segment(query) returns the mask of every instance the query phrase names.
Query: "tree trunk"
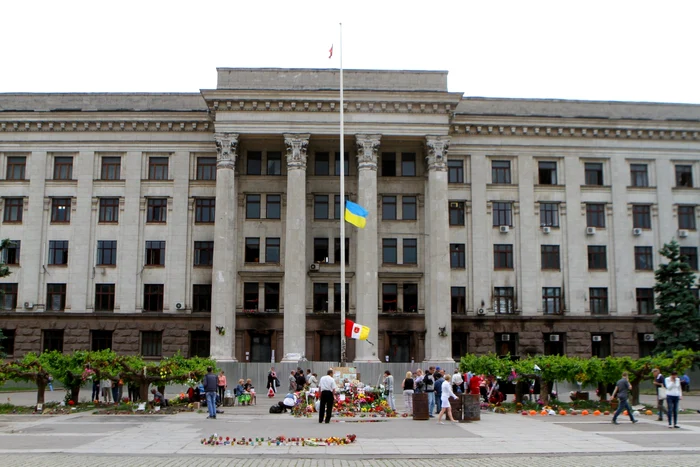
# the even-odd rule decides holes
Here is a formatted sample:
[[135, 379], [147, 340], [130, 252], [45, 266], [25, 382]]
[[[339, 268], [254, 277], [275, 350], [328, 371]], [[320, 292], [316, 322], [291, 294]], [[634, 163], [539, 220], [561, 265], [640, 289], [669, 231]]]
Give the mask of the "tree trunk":
[[639, 390], [639, 386], [638, 381], [636, 381], [632, 384], [631, 399], [631, 405], [638, 405], [639, 403], [639, 394], [640, 396]]
[[70, 399], [77, 405], [79, 401], [80, 385], [70, 388], [70, 395], [71, 393]]
[[140, 401], [143, 402], [148, 402], [149, 389], [150, 383], [146, 382], [148, 381], [139, 381], [139, 389]]
[[37, 405], [42, 404], [42, 406], [45, 402], [45, 390], [47, 383], [40, 378], [37, 378]]
[[549, 383], [546, 381], [540, 379], [540, 398], [543, 404], [544, 405], [548, 405], [549, 401]]
[[522, 385], [520, 381], [516, 381], [514, 387], [515, 385], [515, 402], [518, 403], [522, 403], [523, 394], [522, 393]]
[[607, 385], [604, 383], [599, 382], [598, 384], [598, 388], [599, 398], [601, 402], [607, 401]]

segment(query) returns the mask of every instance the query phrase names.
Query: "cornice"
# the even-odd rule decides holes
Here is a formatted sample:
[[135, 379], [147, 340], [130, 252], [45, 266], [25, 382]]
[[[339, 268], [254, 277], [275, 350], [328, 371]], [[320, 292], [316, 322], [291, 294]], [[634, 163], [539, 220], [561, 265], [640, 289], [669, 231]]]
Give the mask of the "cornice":
[[111, 132], [148, 132], [209, 133], [213, 132], [213, 126], [209, 119], [179, 119], [175, 120], [161, 119], [130, 119], [124, 120], [95, 118], [91, 119], [61, 119], [47, 115], [46, 118], [11, 118], [3, 119], [0, 114], [0, 133], [33, 132], [51, 133], [96, 132], [106, 133]]

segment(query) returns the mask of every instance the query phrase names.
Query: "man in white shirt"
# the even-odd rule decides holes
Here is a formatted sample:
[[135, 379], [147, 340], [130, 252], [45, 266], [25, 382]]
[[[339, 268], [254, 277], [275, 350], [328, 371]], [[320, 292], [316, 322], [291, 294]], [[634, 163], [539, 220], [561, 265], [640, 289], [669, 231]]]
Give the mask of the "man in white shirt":
[[319, 384], [320, 397], [319, 418], [319, 423], [323, 423], [325, 414], [325, 423], [329, 423], [331, 418], [334, 401], [334, 395], [337, 390], [337, 386], [333, 377], [333, 370], [328, 370], [327, 374], [320, 379]]

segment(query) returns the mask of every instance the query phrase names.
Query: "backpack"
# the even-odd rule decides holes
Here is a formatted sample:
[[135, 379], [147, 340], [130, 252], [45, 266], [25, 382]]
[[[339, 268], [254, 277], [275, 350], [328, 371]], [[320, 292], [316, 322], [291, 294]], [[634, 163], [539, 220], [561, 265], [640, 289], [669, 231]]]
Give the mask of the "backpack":
[[282, 413], [282, 407], [278, 406], [280, 405], [274, 404], [276, 405], [272, 405], [269, 410], [269, 413], [273, 414], [277, 414]]

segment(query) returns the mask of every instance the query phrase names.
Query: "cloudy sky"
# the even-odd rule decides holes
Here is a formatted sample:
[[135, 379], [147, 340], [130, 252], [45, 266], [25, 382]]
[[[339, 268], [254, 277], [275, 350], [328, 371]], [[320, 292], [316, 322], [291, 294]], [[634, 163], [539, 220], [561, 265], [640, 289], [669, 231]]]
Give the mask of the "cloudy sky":
[[[184, 2], [179, 0], [65, 1], [22, 1], [5, 1], [0, 12], [0, 92], [192, 92], [216, 86], [216, 67], [337, 68], [339, 52], [338, 23], [343, 22], [343, 66], [347, 69], [408, 69], [449, 71], [449, 90], [473, 96], [700, 103], [700, 47], [699, 30], [700, 2], [696, 0], [518, 1], [425, 1], [405, 0], [301, 1], [243, 0]], [[335, 51], [333, 59], [327, 59], [331, 43]]]

